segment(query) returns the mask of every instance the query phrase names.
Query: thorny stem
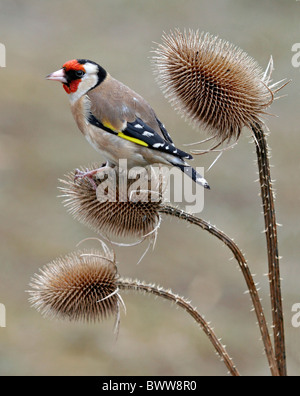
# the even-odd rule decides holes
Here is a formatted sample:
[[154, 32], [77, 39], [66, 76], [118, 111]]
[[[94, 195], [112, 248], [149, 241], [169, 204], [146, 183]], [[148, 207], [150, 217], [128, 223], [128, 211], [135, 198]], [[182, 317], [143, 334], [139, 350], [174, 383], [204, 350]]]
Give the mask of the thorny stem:
[[125, 279], [119, 278], [116, 283], [120, 290], [132, 290], [142, 292], [150, 293], [163, 298], [167, 300], [171, 301], [182, 308], [198, 323], [213, 345], [216, 351], [221, 358], [224, 363], [232, 376], [240, 376], [240, 375], [232, 360], [229, 356], [225, 348], [221, 343], [217, 337], [212, 329], [205, 320], [191, 304], [183, 298], [173, 293], [169, 290], [166, 290], [157, 286], [138, 281], [138, 280]]
[[264, 218], [268, 257], [268, 273], [270, 285], [270, 289], [272, 312], [274, 335], [274, 342], [276, 359], [278, 366], [280, 376], [287, 376], [285, 347], [284, 326], [281, 291], [280, 282], [280, 271], [278, 250], [277, 229], [274, 200], [270, 170], [267, 141], [262, 126], [257, 123], [251, 127], [255, 137], [256, 151], [258, 163], [260, 184]]
[[245, 279], [252, 301], [258, 321], [258, 323], [262, 337], [263, 342], [271, 373], [274, 377], [279, 375], [278, 368], [276, 362], [275, 356], [270, 337], [264, 313], [256, 287], [245, 257], [233, 240], [226, 235], [226, 234], [204, 220], [168, 205], [167, 205], [160, 209], [161, 214], [162, 213], [180, 218], [200, 227], [216, 237], [224, 243], [232, 252], [239, 265]]

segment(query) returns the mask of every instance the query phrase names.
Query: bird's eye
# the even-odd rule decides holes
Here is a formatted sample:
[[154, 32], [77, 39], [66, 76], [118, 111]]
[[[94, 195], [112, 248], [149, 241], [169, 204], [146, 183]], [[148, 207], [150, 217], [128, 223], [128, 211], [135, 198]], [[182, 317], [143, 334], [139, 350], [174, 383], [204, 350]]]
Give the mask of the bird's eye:
[[75, 73], [76, 77], [79, 78], [80, 78], [85, 74], [84, 71], [80, 70], [77, 70]]

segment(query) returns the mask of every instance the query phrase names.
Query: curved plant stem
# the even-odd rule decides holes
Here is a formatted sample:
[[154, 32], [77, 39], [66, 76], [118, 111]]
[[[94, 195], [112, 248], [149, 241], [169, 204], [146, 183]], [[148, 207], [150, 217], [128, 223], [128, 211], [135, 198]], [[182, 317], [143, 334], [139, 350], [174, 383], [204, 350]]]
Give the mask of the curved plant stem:
[[287, 376], [286, 362], [284, 328], [282, 302], [280, 280], [280, 274], [278, 248], [277, 229], [274, 200], [270, 170], [267, 142], [264, 131], [261, 125], [256, 124], [251, 127], [255, 137], [256, 150], [259, 172], [259, 177], [261, 189], [261, 195], [263, 207], [268, 257], [268, 274], [269, 278], [274, 335], [274, 342], [276, 358], [280, 376]]
[[160, 209], [160, 212], [169, 215], [185, 220], [192, 224], [196, 225], [209, 232], [223, 242], [232, 252], [239, 265], [245, 279], [250, 295], [258, 321], [258, 323], [262, 337], [266, 355], [269, 363], [270, 370], [273, 376], [278, 376], [279, 374], [275, 356], [270, 337], [264, 313], [255, 283], [252, 276], [246, 260], [243, 254], [233, 240], [226, 235], [226, 234], [204, 220], [168, 205], [166, 205]]
[[229, 356], [225, 348], [221, 343], [210, 326], [208, 324], [195, 308], [193, 308], [189, 302], [183, 298], [173, 293], [169, 290], [166, 290], [160, 287], [135, 280], [119, 278], [116, 283], [120, 290], [132, 290], [136, 291], [149, 293], [163, 298], [168, 300], [174, 303], [184, 309], [200, 326], [204, 332], [208, 337], [210, 341], [213, 345], [216, 351], [221, 358], [224, 363], [232, 376], [240, 376], [240, 375], [232, 360]]

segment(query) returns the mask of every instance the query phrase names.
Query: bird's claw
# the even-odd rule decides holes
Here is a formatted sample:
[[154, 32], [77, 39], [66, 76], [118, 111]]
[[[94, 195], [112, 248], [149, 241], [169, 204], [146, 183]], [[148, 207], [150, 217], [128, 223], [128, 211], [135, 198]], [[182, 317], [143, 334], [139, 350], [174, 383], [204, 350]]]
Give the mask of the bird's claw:
[[84, 172], [78, 169], [75, 170], [74, 182], [81, 179], [87, 179], [95, 190], [97, 189], [97, 185], [94, 179], [94, 175], [98, 172], [98, 168], [97, 170], [88, 170], [87, 168], [85, 172]]

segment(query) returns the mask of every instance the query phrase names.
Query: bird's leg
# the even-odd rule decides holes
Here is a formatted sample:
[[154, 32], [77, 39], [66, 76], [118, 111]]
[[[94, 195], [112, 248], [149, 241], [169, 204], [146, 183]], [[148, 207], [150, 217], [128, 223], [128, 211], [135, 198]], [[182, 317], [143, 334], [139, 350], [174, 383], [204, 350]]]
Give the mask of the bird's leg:
[[87, 179], [91, 184], [93, 188], [94, 189], [96, 190], [97, 189], [97, 185], [94, 179], [94, 176], [100, 171], [107, 167], [107, 163], [104, 163], [101, 167], [96, 169], [90, 170], [86, 169], [86, 171], [85, 172], [78, 169], [75, 170], [75, 174], [74, 181], [78, 180], [79, 179]]

